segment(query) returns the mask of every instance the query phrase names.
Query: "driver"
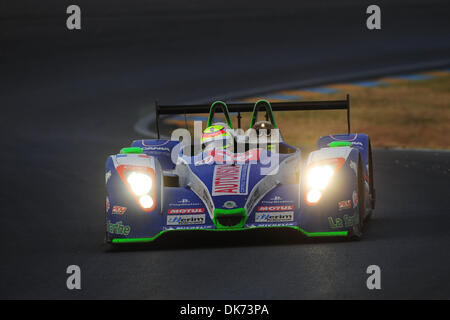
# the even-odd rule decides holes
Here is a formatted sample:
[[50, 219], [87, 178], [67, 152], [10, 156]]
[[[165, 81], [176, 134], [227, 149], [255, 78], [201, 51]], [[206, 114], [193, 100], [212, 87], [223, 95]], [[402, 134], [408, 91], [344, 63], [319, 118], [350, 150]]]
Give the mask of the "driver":
[[214, 149], [228, 150], [232, 151], [234, 146], [234, 139], [233, 135], [229, 132], [227, 132], [225, 126], [219, 125], [213, 125], [208, 127], [204, 130], [201, 138], [202, 149], [203, 151], [216, 150]]
[[273, 146], [274, 145], [270, 144], [271, 140], [271, 131], [275, 128], [273, 124], [271, 122], [267, 121], [258, 121], [253, 125], [252, 129], [254, 129], [259, 143], [265, 144], [266, 149], [270, 151], [273, 150]]
[[254, 124], [253, 129], [255, 129], [257, 136], [260, 137], [264, 136], [269, 137], [271, 136], [271, 130], [275, 128], [274, 127], [272, 123], [268, 121], [259, 121]]

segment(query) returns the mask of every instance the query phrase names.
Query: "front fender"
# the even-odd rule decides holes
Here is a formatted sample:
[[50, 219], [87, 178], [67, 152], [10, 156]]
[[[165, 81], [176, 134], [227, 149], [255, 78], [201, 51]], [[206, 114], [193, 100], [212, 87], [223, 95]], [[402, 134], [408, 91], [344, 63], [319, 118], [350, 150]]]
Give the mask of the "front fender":
[[[159, 231], [163, 222], [162, 210], [164, 203], [162, 188], [163, 184], [162, 171], [158, 160], [150, 156], [143, 154], [121, 154], [108, 157], [106, 164], [106, 222], [107, 240], [118, 238], [141, 238], [151, 236]], [[134, 168], [141, 168], [154, 172], [154, 179], [150, 193], [156, 202], [153, 208], [146, 210], [139, 204], [138, 199], [124, 180], [124, 172]]]
[[[336, 147], [334, 148], [325, 148], [312, 152], [308, 158], [305, 169], [301, 175], [299, 205], [301, 209], [300, 220], [300, 225], [311, 232], [341, 231], [350, 230], [353, 225], [353, 221], [357, 212], [357, 185], [358, 163], [360, 156], [359, 149], [348, 147]], [[322, 196], [317, 204], [311, 205], [306, 200], [307, 187], [306, 180], [307, 170], [314, 164], [333, 159], [342, 159], [343, 164], [334, 174], [326, 188], [322, 191]]]

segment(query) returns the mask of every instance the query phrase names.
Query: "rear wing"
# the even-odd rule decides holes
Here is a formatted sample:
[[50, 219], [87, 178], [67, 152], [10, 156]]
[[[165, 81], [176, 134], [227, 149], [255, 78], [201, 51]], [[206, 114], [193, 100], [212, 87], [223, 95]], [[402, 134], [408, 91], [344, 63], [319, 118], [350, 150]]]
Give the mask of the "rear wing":
[[[273, 111], [297, 111], [320, 110], [347, 110], [347, 124], [348, 134], [350, 134], [350, 98], [348, 93], [345, 100], [312, 101], [274, 102], [276, 103], [270, 103]], [[159, 125], [160, 115], [172, 115], [209, 113], [211, 106], [210, 104], [186, 105], [159, 105], [157, 101], [155, 103], [156, 125], [158, 140], [160, 137]], [[253, 103], [227, 103], [228, 111], [231, 113], [237, 113], [238, 124], [238, 128], [241, 128], [241, 113], [246, 112], [253, 112], [255, 104]], [[266, 119], [268, 119], [268, 115], [266, 112]]]

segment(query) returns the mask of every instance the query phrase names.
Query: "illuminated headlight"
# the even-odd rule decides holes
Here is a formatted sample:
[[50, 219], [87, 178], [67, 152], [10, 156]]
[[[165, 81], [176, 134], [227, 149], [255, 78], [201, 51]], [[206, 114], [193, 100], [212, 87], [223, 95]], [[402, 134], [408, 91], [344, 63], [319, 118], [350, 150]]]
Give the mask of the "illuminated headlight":
[[139, 198], [140, 205], [144, 208], [147, 209], [152, 207], [154, 202], [152, 197], [148, 195], [144, 195]]
[[[137, 172], [132, 172], [127, 178], [127, 180], [131, 188], [136, 195], [143, 195], [147, 194], [151, 190], [152, 184], [152, 180], [150, 176], [146, 174]], [[143, 198], [142, 196], [141, 199]], [[153, 199], [152, 202], [153, 204]]]
[[322, 195], [322, 192], [318, 190], [314, 189], [311, 189], [307, 194], [307, 199], [308, 203], [314, 204], [318, 202], [320, 199]]
[[334, 174], [334, 169], [329, 165], [323, 165], [321, 166], [315, 166], [309, 169], [308, 173], [307, 174], [307, 184], [309, 188], [314, 189], [320, 193], [319, 189], [320, 190], [324, 190], [329, 183], [331, 179]]
[[152, 212], [157, 206], [157, 196], [158, 180], [157, 180], [154, 168], [143, 166], [136, 166], [129, 164], [121, 164], [117, 166], [117, 172], [124, 183], [128, 192], [137, 203], [143, 212]]

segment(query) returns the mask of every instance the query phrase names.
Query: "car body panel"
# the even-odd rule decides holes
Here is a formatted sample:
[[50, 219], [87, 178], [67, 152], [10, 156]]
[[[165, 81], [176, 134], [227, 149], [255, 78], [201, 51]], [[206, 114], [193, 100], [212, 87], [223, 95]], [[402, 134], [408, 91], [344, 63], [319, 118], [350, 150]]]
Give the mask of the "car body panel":
[[[263, 166], [259, 161], [245, 161], [235, 164], [199, 163], [199, 157], [192, 157], [192, 163], [166, 164], [173, 149], [179, 145], [177, 141], [164, 140], [139, 140], [133, 142], [132, 146], [143, 146], [143, 155], [113, 155], [108, 158], [106, 166], [108, 178], [107, 184], [108, 209], [106, 213], [107, 219], [107, 239], [112, 242], [120, 242], [120, 239], [141, 239], [147, 241], [168, 230], [185, 230], [189, 229], [214, 230], [219, 229], [214, 220], [216, 209], [232, 210], [238, 208], [245, 208], [247, 216], [241, 229], [279, 227], [292, 227], [300, 229], [306, 234], [347, 235], [352, 228], [355, 220], [356, 210], [355, 196], [357, 179], [355, 169], [361, 150], [353, 147], [323, 148], [310, 154], [305, 164], [301, 164], [300, 151], [286, 155], [280, 155], [277, 175], [262, 175], [258, 173]], [[161, 177], [169, 173], [179, 176], [180, 187], [158, 186], [161, 194], [153, 212], [143, 212], [117, 172], [117, 166], [124, 163], [153, 167]], [[308, 165], [316, 161], [337, 157], [345, 159], [345, 163], [332, 180], [319, 204], [315, 206], [309, 206], [305, 201], [304, 181], [303, 172]], [[231, 189], [217, 187], [214, 183], [220, 180], [220, 174], [233, 169], [237, 180]], [[121, 214], [113, 213], [114, 206], [125, 207], [126, 211]], [[121, 228], [114, 228], [118, 223], [127, 228], [127, 232], [115, 231]], [[162, 164], [159, 170], [155, 165], [156, 161]], [[231, 226], [228, 230], [237, 230]], [[297, 178], [291, 179], [295, 173]]]

